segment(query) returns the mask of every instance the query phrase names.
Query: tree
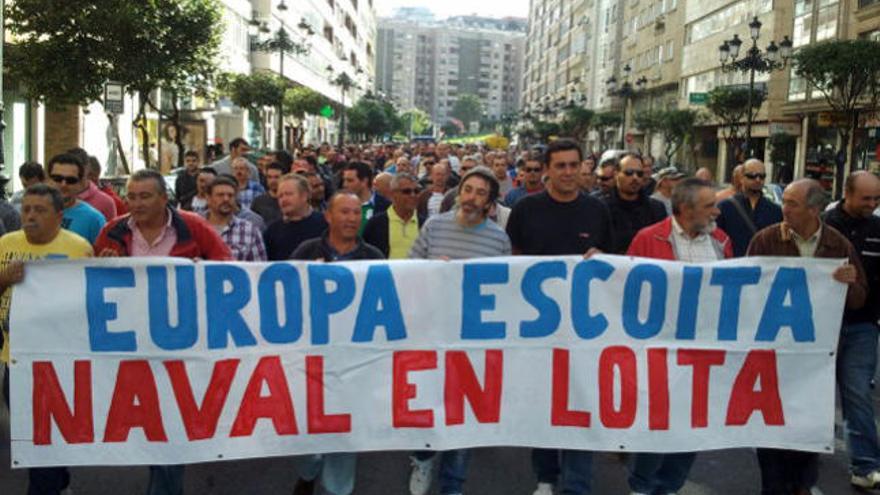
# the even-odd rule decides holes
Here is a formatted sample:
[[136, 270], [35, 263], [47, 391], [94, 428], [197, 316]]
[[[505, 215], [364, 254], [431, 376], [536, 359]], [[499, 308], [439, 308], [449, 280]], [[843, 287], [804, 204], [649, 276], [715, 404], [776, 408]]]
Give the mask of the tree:
[[377, 137], [392, 132], [400, 127], [400, 120], [391, 104], [382, 100], [375, 98], [370, 95], [365, 95], [348, 111], [349, 119], [348, 132], [353, 135], [363, 135], [369, 142]]
[[664, 153], [668, 163], [672, 162], [674, 156], [676, 155], [683, 145], [688, 144], [693, 146], [694, 140], [694, 131], [695, 127], [701, 120], [701, 115], [698, 111], [690, 109], [672, 109], [659, 112], [660, 116], [661, 132], [663, 133], [665, 142]]
[[278, 76], [270, 73], [261, 72], [247, 75], [241, 74], [225, 74], [220, 78], [218, 86], [221, 92], [227, 95], [233, 103], [240, 107], [256, 112], [260, 116], [261, 128], [265, 123], [265, 117], [266, 107], [275, 107], [283, 101], [287, 89], [285, 80]]
[[548, 142], [551, 136], [557, 136], [560, 134], [561, 128], [558, 123], [538, 120], [533, 120], [532, 125], [535, 134], [541, 142], [546, 143]]
[[[130, 94], [140, 94], [140, 104], [134, 124], [142, 133], [144, 157], [149, 156], [149, 136], [144, 116], [147, 104], [161, 112], [150, 100], [150, 94], [160, 87], [173, 92], [174, 107], [168, 116], [179, 129], [180, 110], [176, 107], [177, 97], [191, 91], [206, 92], [210, 87], [216, 65], [214, 61], [219, 48], [221, 32], [221, 11], [216, 0], [79, 0], [75, 2], [60, 2], [49, 0], [17, 0], [7, 6], [8, 28], [16, 40], [15, 48], [9, 52], [7, 64], [13, 77], [20, 81], [30, 97], [44, 101], [51, 106], [86, 105], [101, 99], [105, 81], [121, 82]], [[115, 119], [110, 115], [115, 132]]]
[[561, 125], [561, 132], [569, 135], [574, 138], [579, 142], [583, 141], [593, 124], [593, 118], [595, 114], [592, 110], [581, 107], [573, 107], [565, 111]]
[[460, 94], [454, 105], [450, 114], [461, 121], [467, 129], [471, 122], [479, 121], [482, 115], [483, 109], [482, 103], [477, 95], [465, 94]]
[[622, 122], [622, 116], [617, 112], [609, 111], [595, 113], [592, 120], [592, 127], [597, 130], [599, 137], [599, 149], [605, 149], [605, 136], [608, 130], [617, 130], [620, 126]]
[[645, 140], [646, 146], [650, 151], [653, 134], [663, 132], [664, 122], [665, 110], [659, 109], [651, 109], [634, 113], [633, 120], [635, 125], [645, 133]]
[[413, 109], [400, 114], [401, 126], [398, 130], [402, 133], [409, 136], [416, 135], [422, 135], [431, 125], [430, 116], [422, 110], [418, 109]]
[[750, 110], [752, 121], [760, 109], [766, 97], [765, 91], [755, 88], [752, 94], [752, 107], [749, 109], [749, 88], [745, 86], [718, 86], [707, 93], [706, 107], [718, 120], [724, 138], [727, 143], [728, 150], [736, 150], [738, 142], [743, 138], [745, 127], [741, 124], [748, 120]]
[[833, 111], [839, 115], [847, 124], [836, 127], [844, 147], [842, 160], [835, 169], [835, 196], [840, 198], [844, 177], [844, 165], [853, 156], [851, 139], [858, 124], [859, 112], [872, 112], [878, 109], [878, 100], [880, 100], [880, 42], [861, 39], [851, 40], [830, 41], [806, 46], [799, 49], [793, 56], [794, 72], [822, 94]]
[[296, 135], [296, 141], [301, 146], [304, 133], [303, 123], [306, 115], [319, 115], [322, 109], [331, 104], [331, 100], [322, 94], [310, 88], [303, 86], [297, 86], [286, 90], [283, 97], [282, 111], [284, 115], [292, 117], [297, 120]]

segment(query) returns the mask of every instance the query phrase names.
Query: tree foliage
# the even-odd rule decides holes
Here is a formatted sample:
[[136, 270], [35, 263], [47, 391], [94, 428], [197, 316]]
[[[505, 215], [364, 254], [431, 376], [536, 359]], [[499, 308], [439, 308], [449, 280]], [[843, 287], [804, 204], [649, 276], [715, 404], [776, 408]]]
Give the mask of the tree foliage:
[[286, 90], [283, 95], [283, 113], [288, 116], [301, 120], [307, 115], [318, 115], [325, 106], [331, 104], [331, 100], [322, 94], [310, 88], [303, 86], [297, 86]]
[[287, 88], [284, 79], [271, 73], [261, 72], [252, 74], [225, 74], [221, 79], [218, 87], [222, 93], [227, 95], [233, 103], [240, 107], [257, 111], [261, 111], [266, 107], [275, 106], [282, 102]]
[[483, 109], [482, 103], [477, 95], [469, 94], [465, 93], [460, 95], [454, 104], [450, 115], [462, 121], [466, 127], [472, 122], [479, 121], [482, 115]]
[[569, 135], [579, 141], [583, 140], [593, 125], [593, 118], [595, 114], [592, 110], [581, 107], [574, 107], [566, 110], [561, 123], [561, 132], [565, 134]]
[[[720, 86], [713, 89], [707, 93], [706, 107], [719, 121], [724, 136], [731, 141], [738, 139], [742, 136], [743, 123], [747, 122], [749, 111], [749, 87]], [[766, 97], [765, 92], [757, 88], [752, 93], [752, 105], [751, 110], [753, 119], [760, 109]]]
[[619, 128], [622, 122], [622, 117], [619, 112], [609, 111], [595, 113], [593, 116], [592, 123], [593, 128], [597, 130], [599, 135], [599, 148], [604, 150], [605, 146], [604, 140], [606, 132], [611, 129], [615, 130]]
[[430, 116], [424, 111], [420, 109], [414, 109], [404, 112], [400, 115], [401, 121], [401, 127], [397, 130], [407, 135], [411, 130], [413, 135], [420, 135], [430, 128], [431, 124]]
[[[860, 40], [835, 40], [809, 45], [801, 48], [793, 55], [794, 73], [805, 80], [807, 84], [820, 92], [830, 107], [846, 121], [847, 125], [838, 127], [838, 131], [846, 148], [845, 153], [847, 158], [853, 155], [850, 149], [849, 140], [858, 124], [859, 112], [871, 112], [877, 110], [880, 99], [880, 41]], [[844, 177], [844, 167], [836, 167], [835, 196], [840, 196]]]
[[662, 111], [661, 118], [661, 127], [660, 131], [664, 136], [665, 146], [664, 153], [669, 163], [673, 158], [683, 145], [688, 144], [693, 145], [695, 127], [702, 121], [702, 116], [698, 111], [690, 109], [671, 109]]
[[61, 2], [50, 0], [17, 0], [7, 5], [8, 28], [17, 41], [6, 57], [11, 75], [22, 84], [29, 96], [52, 105], [87, 105], [102, 98], [104, 82], [115, 81], [123, 84], [130, 94], [140, 94], [140, 104], [134, 124], [141, 132], [145, 157], [149, 155], [149, 135], [144, 114], [148, 105], [163, 113], [149, 98], [154, 89], [162, 88], [172, 92], [174, 104], [171, 114], [163, 115], [179, 126], [180, 111], [177, 107], [177, 97], [193, 91], [205, 93], [210, 89], [216, 70], [215, 59], [219, 49], [222, 31], [220, 7], [216, 0], [78, 0], [74, 2]]
[[364, 96], [351, 108], [347, 111], [349, 120], [348, 131], [351, 135], [360, 135], [369, 141], [388, 133], [392, 133], [400, 127], [400, 119], [391, 103], [369, 96]]

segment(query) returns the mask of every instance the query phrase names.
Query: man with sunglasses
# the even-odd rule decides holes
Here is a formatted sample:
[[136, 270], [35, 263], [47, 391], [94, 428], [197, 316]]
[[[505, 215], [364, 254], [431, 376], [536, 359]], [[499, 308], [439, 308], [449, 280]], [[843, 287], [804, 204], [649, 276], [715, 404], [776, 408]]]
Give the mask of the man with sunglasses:
[[504, 196], [504, 203], [507, 207], [511, 208], [522, 198], [528, 195], [540, 192], [544, 190], [542, 179], [542, 167], [539, 155], [533, 151], [522, 161], [520, 168], [522, 172], [522, 185], [511, 190]]
[[612, 158], [608, 158], [600, 163], [599, 169], [596, 175], [596, 180], [597, 188], [590, 194], [599, 199], [604, 199], [610, 196], [612, 190], [614, 189], [617, 170], [618, 165], [616, 159]]
[[405, 259], [419, 234], [419, 229], [425, 220], [425, 216], [416, 214], [416, 209], [419, 193], [418, 181], [412, 174], [403, 172], [396, 175], [390, 183], [392, 204], [387, 210], [372, 217], [367, 223], [363, 234], [363, 238], [365, 242], [378, 248], [389, 259]]
[[782, 208], [765, 198], [763, 193], [764, 183], [767, 175], [764, 163], [757, 159], [748, 159], [743, 166], [742, 183], [741, 190], [728, 199], [720, 202], [718, 206], [721, 212], [717, 220], [717, 224], [730, 238], [733, 244], [735, 258], [744, 256], [751, 240], [757, 232], [768, 226], [782, 221]]
[[48, 179], [47, 184], [61, 192], [64, 204], [62, 227], [75, 233], [86, 239], [93, 245], [106, 221], [104, 215], [87, 203], [77, 198], [82, 188], [81, 184], [85, 176], [85, 164], [77, 155], [69, 153], [62, 153], [51, 158], [47, 165]]
[[637, 232], [643, 228], [661, 221], [667, 217], [666, 207], [662, 203], [649, 197], [644, 190], [645, 180], [645, 168], [640, 156], [634, 153], [625, 153], [619, 157], [618, 171], [616, 175], [616, 188], [612, 189], [604, 201], [610, 210], [614, 231], [614, 247], [612, 253], [621, 254], [625, 253]]

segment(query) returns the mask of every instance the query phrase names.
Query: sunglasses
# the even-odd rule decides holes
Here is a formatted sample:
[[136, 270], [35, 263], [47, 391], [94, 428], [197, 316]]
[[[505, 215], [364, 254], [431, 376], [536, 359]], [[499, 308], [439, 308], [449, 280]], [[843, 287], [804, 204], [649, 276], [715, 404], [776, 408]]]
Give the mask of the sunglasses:
[[55, 175], [49, 175], [53, 182], [60, 183], [65, 183], [69, 185], [73, 185], [80, 182], [80, 178], [71, 176]]
[[397, 193], [398, 192], [405, 195], [415, 195], [419, 193], [419, 190], [416, 188], [402, 188], [397, 190]]
[[527, 173], [537, 173], [541, 172], [541, 168], [526, 168], [523, 170]]
[[644, 171], [641, 170], [630, 169], [622, 171], [623, 174], [627, 176], [632, 176], [634, 175], [640, 178], [644, 177]]
[[743, 176], [749, 179], [754, 180], [758, 179], [763, 180], [765, 179], [767, 174], [765, 173], [744, 173]]
[[598, 176], [597, 179], [604, 182], [604, 181], [608, 181], [613, 180], [613, 177], [605, 176]]

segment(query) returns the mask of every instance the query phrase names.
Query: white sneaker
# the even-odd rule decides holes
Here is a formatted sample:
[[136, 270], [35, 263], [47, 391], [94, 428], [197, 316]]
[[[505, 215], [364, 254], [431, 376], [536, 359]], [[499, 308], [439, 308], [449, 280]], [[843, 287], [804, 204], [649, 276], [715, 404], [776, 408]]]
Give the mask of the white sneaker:
[[549, 483], [538, 483], [536, 490], [533, 493], [533, 495], [553, 495], [553, 484]]
[[413, 457], [410, 458], [412, 466], [409, 485], [411, 495], [426, 495], [432, 485], [433, 469], [434, 464], [437, 454], [426, 460], [420, 460]]
[[880, 471], [875, 470], [863, 476], [859, 476], [854, 474], [851, 477], [850, 483], [855, 486], [862, 488], [871, 489], [880, 487]]

